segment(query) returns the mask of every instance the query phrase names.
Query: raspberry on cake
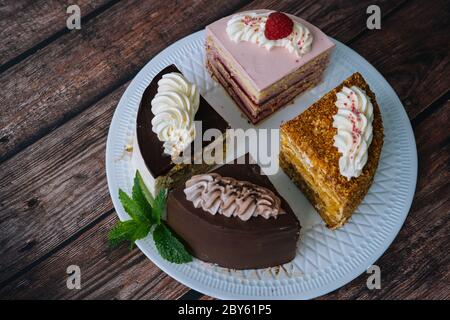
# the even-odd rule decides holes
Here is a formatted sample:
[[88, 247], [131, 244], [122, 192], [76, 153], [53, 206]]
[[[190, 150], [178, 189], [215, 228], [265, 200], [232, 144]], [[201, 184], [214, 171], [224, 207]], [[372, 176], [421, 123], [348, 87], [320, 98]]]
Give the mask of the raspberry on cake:
[[334, 229], [338, 228], [345, 223], [366, 195], [373, 181], [379, 160], [383, 143], [383, 127], [381, 113], [373, 92], [360, 74], [355, 73], [336, 88], [329, 92], [300, 115], [281, 126], [280, 165], [304, 193], [319, 213], [329, 228]]
[[288, 36], [292, 33], [294, 25], [293, 21], [285, 14], [280, 12], [272, 12], [268, 17], [265, 26], [264, 34], [267, 39], [272, 40], [276, 40], [284, 38]]
[[221, 19], [211, 24], [206, 27], [206, 44], [207, 68], [212, 75], [224, 88], [251, 122], [255, 124], [264, 119], [291, 101], [298, 95], [310, 88], [315, 86], [321, 81], [334, 45], [323, 32], [303, 19], [287, 14], [265, 10], [256, 10], [241, 13]]
[[[209, 104], [200, 94], [195, 84], [189, 82], [174, 65], [170, 65], [155, 76], [144, 92], [138, 111], [132, 157], [133, 164], [140, 173], [152, 193], [156, 194], [161, 187], [170, 188], [182, 183], [192, 175], [209, 170], [214, 165], [205, 163], [198, 164], [194, 163], [179, 163], [173, 160], [183, 156], [185, 151], [189, 149], [192, 157], [196, 157], [206, 148], [213, 148], [216, 143], [225, 143], [225, 135], [228, 124]], [[221, 131], [223, 137], [210, 142], [202, 141], [201, 150], [195, 150], [193, 146], [196, 132], [200, 129], [195, 127], [195, 121], [201, 121], [201, 133], [213, 128]]]

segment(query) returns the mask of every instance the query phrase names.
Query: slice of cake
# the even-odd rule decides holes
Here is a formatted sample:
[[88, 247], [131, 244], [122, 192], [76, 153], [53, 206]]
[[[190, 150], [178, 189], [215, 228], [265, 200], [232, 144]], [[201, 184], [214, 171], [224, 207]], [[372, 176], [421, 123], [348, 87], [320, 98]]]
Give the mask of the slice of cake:
[[[211, 141], [203, 141], [202, 137], [198, 137], [201, 142], [200, 150], [194, 149], [194, 140], [197, 134], [202, 136], [205, 131], [214, 128], [225, 134], [229, 125], [209, 104], [200, 94], [195, 84], [189, 82], [174, 65], [170, 65], [156, 75], [144, 92], [137, 114], [135, 137], [133, 143], [132, 161], [141, 174], [144, 180], [154, 195], [160, 187], [170, 188], [183, 182], [192, 175], [209, 170], [214, 164], [194, 162], [194, 157], [201, 155], [203, 149], [213, 147], [215, 143], [225, 143], [224, 137]], [[174, 161], [182, 159], [185, 154], [191, 157], [192, 161]], [[195, 126], [201, 124], [201, 129]]]
[[300, 225], [294, 213], [288, 204], [279, 194], [267, 176], [261, 174], [260, 167], [256, 164], [249, 164], [226, 164], [209, 173], [194, 176], [183, 185], [169, 192], [167, 204], [167, 222], [171, 229], [183, 240], [191, 254], [201, 260], [232, 269], [255, 269], [276, 266], [289, 262], [295, 257], [296, 247], [299, 236]]
[[298, 116], [282, 125], [281, 130], [280, 165], [284, 170], [305, 194], [317, 210], [329, 228], [335, 229], [341, 226], [346, 222], [365, 196], [371, 186], [378, 164], [383, 142], [383, 127], [381, 113], [373, 92], [360, 74], [355, 73], [341, 84], [323, 97]]
[[256, 10], [241, 13], [221, 19], [211, 24], [206, 27], [206, 52], [208, 69], [234, 100], [238, 106], [254, 125], [294, 99], [297, 95], [318, 84], [321, 80], [334, 45], [323, 32], [303, 19], [282, 13], [265, 10]]

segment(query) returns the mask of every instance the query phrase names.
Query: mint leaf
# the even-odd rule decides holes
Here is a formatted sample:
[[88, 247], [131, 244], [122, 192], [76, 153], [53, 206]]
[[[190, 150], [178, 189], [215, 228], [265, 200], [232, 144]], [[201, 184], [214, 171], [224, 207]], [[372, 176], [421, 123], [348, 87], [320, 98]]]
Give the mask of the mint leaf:
[[178, 264], [185, 263], [192, 261], [192, 257], [186, 250], [184, 246], [172, 233], [164, 224], [160, 224], [156, 226], [153, 232], [153, 238], [155, 242], [158, 251], [162, 257], [170, 262]]
[[162, 216], [166, 206], [167, 190], [168, 189], [162, 189], [158, 194], [154, 200], [152, 213], [153, 217], [157, 224], [160, 224]]
[[130, 240], [130, 242], [138, 227], [138, 223], [133, 220], [128, 220], [123, 222], [119, 221], [117, 225], [110, 231], [108, 235], [108, 239], [110, 246], [114, 247], [120, 244], [121, 242], [129, 240]]
[[151, 225], [141, 224], [133, 220], [128, 220], [126, 221], [119, 221], [117, 225], [109, 232], [108, 236], [108, 240], [111, 247], [114, 247], [125, 241], [131, 241], [130, 248], [134, 247], [133, 246], [135, 241], [143, 238], [147, 236], [151, 228]]
[[119, 198], [125, 210], [135, 222], [146, 224], [151, 224], [151, 222], [146, 216], [140, 206], [127, 195], [123, 190], [119, 189]]
[[134, 180], [134, 184], [132, 190], [132, 199], [141, 207], [142, 211], [147, 218], [152, 222], [152, 208], [150, 204], [147, 200], [142, 189], [138, 175], [140, 176], [138, 171], [136, 171], [136, 174]]
[[165, 225], [162, 221], [162, 216], [166, 207], [167, 189], [162, 189], [154, 199], [152, 195], [145, 185], [139, 172], [136, 171], [132, 193], [132, 197], [128, 196], [123, 190], [119, 189], [119, 198], [125, 210], [130, 215], [131, 220], [120, 222], [111, 230], [108, 236], [109, 242], [113, 246], [127, 240], [131, 242], [131, 249], [136, 240], [146, 237], [151, 230], [153, 224], [157, 224], [153, 232], [153, 237], [158, 251], [164, 259], [177, 264], [184, 263], [192, 261], [192, 257], [186, 250], [184, 246], [172, 233]]
[[150, 206], [153, 207], [154, 203], [154, 199], [151, 193], [148, 189], [144, 182], [142, 177], [139, 171], [137, 169], [135, 176], [135, 184], [137, 180], [139, 185], [142, 192]]
[[142, 225], [138, 225], [133, 234], [133, 241], [135, 241], [146, 237], [150, 231], [151, 227], [151, 225], [147, 225], [141, 224]]

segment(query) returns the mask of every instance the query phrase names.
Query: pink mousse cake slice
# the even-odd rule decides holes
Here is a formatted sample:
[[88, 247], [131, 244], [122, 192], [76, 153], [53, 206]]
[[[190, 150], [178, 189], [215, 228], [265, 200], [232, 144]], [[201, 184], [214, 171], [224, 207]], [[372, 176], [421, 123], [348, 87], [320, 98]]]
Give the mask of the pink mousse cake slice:
[[240, 13], [220, 19], [206, 27], [206, 44], [207, 68], [211, 74], [224, 88], [251, 122], [255, 124], [266, 118], [278, 109], [292, 101], [296, 96], [320, 83], [328, 63], [331, 52], [335, 44], [319, 29], [301, 18], [292, 15], [266, 10], [255, 10]]

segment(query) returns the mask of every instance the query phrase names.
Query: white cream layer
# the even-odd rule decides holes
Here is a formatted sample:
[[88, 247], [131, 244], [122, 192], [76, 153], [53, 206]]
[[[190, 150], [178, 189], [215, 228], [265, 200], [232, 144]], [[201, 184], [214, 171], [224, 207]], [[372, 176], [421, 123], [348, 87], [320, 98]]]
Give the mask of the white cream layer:
[[340, 173], [349, 180], [353, 177], [358, 177], [361, 173], [368, 159], [368, 149], [372, 141], [373, 134], [372, 130], [373, 114], [373, 106], [370, 99], [362, 89], [356, 86], [349, 88], [344, 86], [341, 91], [337, 93], [337, 100], [335, 104], [338, 109], [337, 113], [333, 117], [333, 127], [337, 128], [337, 133], [334, 138], [334, 144], [341, 156], [339, 160], [339, 165]]
[[268, 17], [271, 12], [260, 13], [250, 12], [235, 15], [228, 21], [226, 31], [230, 39], [235, 42], [244, 41], [249, 41], [265, 48], [269, 50], [273, 47], [277, 46], [286, 48], [290, 53], [294, 53], [299, 57], [311, 51], [313, 37], [308, 28], [296, 21], [294, 21], [293, 30], [290, 35], [284, 38], [276, 40], [270, 40], [265, 37], [265, 25]]
[[158, 91], [151, 103], [154, 116], [152, 120], [152, 131], [156, 133], [160, 141], [163, 141], [164, 152], [174, 158], [178, 157], [191, 143], [195, 137], [195, 125], [194, 121], [195, 115], [199, 107], [200, 95], [197, 86], [191, 83], [180, 73], [173, 72], [164, 75], [158, 82]]

